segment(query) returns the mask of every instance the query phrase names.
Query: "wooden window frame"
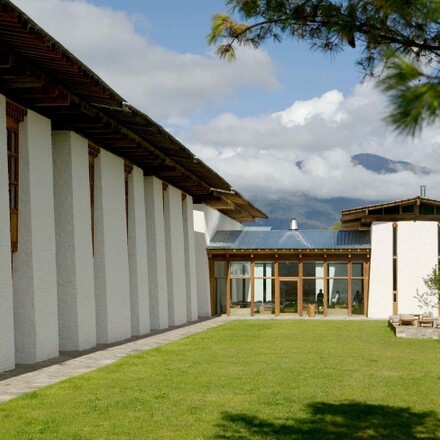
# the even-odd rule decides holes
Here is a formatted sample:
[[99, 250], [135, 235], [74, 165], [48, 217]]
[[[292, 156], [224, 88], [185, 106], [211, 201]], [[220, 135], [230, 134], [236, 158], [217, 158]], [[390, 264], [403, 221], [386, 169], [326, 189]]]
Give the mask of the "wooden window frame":
[[100, 148], [92, 144], [88, 144], [88, 155], [89, 177], [90, 199], [91, 223], [91, 227], [92, 249], [94, 253], [94, 242], [95, 224], [94, 226], [95, 220], [94, 212], [95, 200], [95, 175], [96, 169], [95, 171], [96, 159], [100, 153]]
[[[226, 279], [226, 315], [230, 315], [231, 278], [243, 278], [242, 276], [230, 276], [230, 262], [249, 262], [251, 266], [250, 276], [244, 278], [249, 278], [251, 283], [251, 316], [255, 311], [255, 280], [265, 278], [274, 280], [274, 316], [280, 316], [280, 297], [279, 280], [296, 280], [298, 284], [298, 315], [304, 314], [304, 281], [312, 279], [321, 280], [323, 284], [324, 304], [323, 315], [328, 317], [328, 302], [329, 296], [328, 285], [330, 279], [341, 279], [347, 281], [347, 299], [348, 303], [347, 316], [352, 314], [351, 302], [353, 297], [352, 285], [353, 279], [363, 282], [364, 316], [368, 316], [369, 278], [369, 253], [361, 254], [355, 252], [342, 255], [338, 253], [310, 255], [305, 257], [301, 254], [283, 255], [275, 253], [248, 254], [238, 253], [234, 255], [228, 254], [210, 254], [211, 298], [214, 302], [215, 279], [222, 278]], [[298, 271], [298, 277], [279, 277], [279, 262], [294, 261], [299, 262]], [[304, 271], [303, 264], [308, 262], [319, 263], [323, 265], [323, 275], [318, 277], [304, 277]], [[342, 277], [329, 277], [329, 263], [347, 263], [347, 275]], [[260, 277], [255, 275], [255, 263], [273, 263], [273, 275], [269, 277]], [[217, 260], [226, 262], [227, 276], [219, 277], [214, 277], [214, 264]], [[362, 264], [362, 276], [353, 276], [353, 264]]]
[[8, 181], [9, 202], [10, 224], [11, 253], [18, 252], [18, 230], [19, 208], [19, 125], [24, 119], [27, 113], [26, 109], [6, 99], [6, 120], [7, 142]]
[[126, 216], [127, 234], [128, 236], [128, 231], [129, 209], [129, 177], [133, 170], [133, 165], [125, 160], [124, 165], [124, 182], [125, 202]]
[[392, 278], [393, 290], [392, 295], [393, 313], [395, 316], [398, 312], [398, 224], [393, 222], [392, 227]]

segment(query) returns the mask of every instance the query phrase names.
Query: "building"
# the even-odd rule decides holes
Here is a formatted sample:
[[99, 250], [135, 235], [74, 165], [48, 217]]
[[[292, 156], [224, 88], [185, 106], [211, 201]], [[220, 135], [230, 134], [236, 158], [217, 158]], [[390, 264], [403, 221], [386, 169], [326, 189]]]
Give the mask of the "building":
[[0, 0], [0, 127], [0, 217], [0, 371], [11, 369], [18, 363], [33, 363], [57, 356], [60, 351], [83, 350], [101, 343], [109, 343], [192, 321], [211, 313], [206, 242], [217, 229], [239, 229], [243, 223], [265, 215], [232, 189], [226, 181], [196, 157], [181, 143], [146, 115], [128, 104], [93, 72], [8, 0]]
[[411, 313], [417, 309], [416, 292], [424, 289], [423, 279], [439, 261], [440, 202], [421, 197], [343, 211], [341, 231], [275, 231], [243, 228], [243, 223], [266, 217], [160, 125], [129, 104], [80, 61], [8, 0], [0, 0], [0, 127], [0, 234], [0, 371], [12, 369], [18, 363], [34, 363], [58, 356], [60, 351], [80, 351], [102, 343], [111, 343], [220, 313], [245, 314], [303, 315], [313, 309], [324, 315], [358, 315], [383, 319], [394, 313]]
[[[345, 316], [358, 315], [375, 318], [388, 318], [391, 314], [420, 312], [417, 294], [426, 290], [423, 280], [439, 262], [440, 247], [440, 201], [419, 197], [343, 211], [341, 215], [341, 231], [303, 231], [299, 230], [277, 231], [254, 229], [239, 231], [218, 231], [211, 240], [210, 247], [212, 313], [247, 314], [271, 313], [276, 315], [291, 314], [305, 315], [311, 307], [326, 316]], [[431, 311], [437, 315], [437, 308]]]

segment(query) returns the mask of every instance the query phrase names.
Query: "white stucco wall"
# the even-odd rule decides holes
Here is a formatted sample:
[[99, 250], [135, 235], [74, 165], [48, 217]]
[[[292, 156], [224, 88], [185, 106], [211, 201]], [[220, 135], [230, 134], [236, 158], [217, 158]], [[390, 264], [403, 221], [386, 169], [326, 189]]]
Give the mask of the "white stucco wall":
[[6, 140], [6, 105], [5, 98], [0, 95], [0, 203], [0, 305], [0, 372], [13, 369], [15, 365], [14, 334], [12, 281], [11, 262], [10, 233], [8, 184], [7, 138]]
[[[438, 227], [436, 222], [414, 221], [399, 221], [397, 225], [397, 291], [398, 313], [413, 313], [420, 312], [417, 299], [415, 297], [417, 290], [421, 292], [426, 290], [422, 278], [426, 277], [437, 263], [437, 235]], [[386, 318], [393, 313], [393, 287], [392, 283], [393, 273], [392, 265], [393, 257], [392, 241], [393, 231], [392, 223], [374, 223], [371, 230], [372, 234], [371, 249], [370, 286], [368, 316], [372, 318]]]
[[13, 266], [15, 344], [17, 363], [32, 363], [58, 356], [58, 329], [56, 263], [53, 185], [51, 125], [49, 120], [29, 110], [27, 115], [20, 125], [19, 154], [20, 161], [19, 166], [20, 179], [18, 243], [18, 251], [14, 253]]
[[129, 270], [128, 265], [127, 234], [125, 199], [124, 160], [102, 149], [96, 160], [95, 165], [94, 257], [97, 339], [98, 343], [109, 343], [131, 337]]
[[392, 314], [393, 308], [392, 262], [392, 223], [379, 223], [377, 222], [372, 224], [371, 231], [371, 243], [370, 278], [368, 310], [368, 317], [375, 318], [385, 318]]
[[187, 322], [186, 276], [185, 269], [184, 235], [183, 226], [182, 199], [182, 195], [180, 191], [169, 184], [164, 192], [164, 219], [165, 229], [167, 286], [168, 290], [168, 307], [169, 325], [180, 325]]
[[195, 229], [199, 231], [205, 231], [207, 245], [215, 233], [216, 232], [222, 230], [243, 230], [244, 228], [242, 224], [233, 220], [216, 210], [201, 204], [194, 204], [194, 210], [195, 214], [194, 217]]
[[168, 327], [168, 297], [167, 293], [166, 254], [163, 204], [162, 181], [152, 176], [144, 177], [145, 201], [147, 242], [148, 246], [148, 267], [150, 302], [150, 323], [152, 329], [163, 329]]
[[[399, 313], [409, 313], [424, 312], [425, 310], [418, 307], [419, 303], [415, 297], [417, 292], [423, 292], [427, 290], [423, 280], [432, 270], [437, 263], [438, 242], [437, 238], [438, 232], [437, 222], [415, 221], [410, 221], [406, 222], [398, 222], [398, 266], [397, 270], [398, 274], [398, 309]], [[437, 306], [431, 311], [437, 315]]]
[[182, 202], [183, 223], [184, 233], [185, 266], [186, 284], [187, 312], [187, 317], [188, 321], [193, 321], [198, 319], [197, 294], [197, 284], [196, 261], [195, 238], [193, 214], [193, 201], [191, 196], [187, 195]]
[[211, 316], [211, 310], [210, 287], [209, 272], [209, 263], [206, 248], [214, 234], [220, 230], [243, 230], [243, 225], [235, 221], [215, 210], [205, 205], [196, 204], [194, 207], [194, 221], [195, 241], [196, 259], [197, 281], [197, 300], [199, 316]]
[[52, 132], [53, 150], [54, 190], [55, 212], [56, 253], [58, 296], [59, 340], [60, 350], [83, 350], [96, 345], [94, 281], [90, 202], [88, 144], [87, 140], [72, 132]]
[[147, 240], [146, 233], [145, 202], [143, 170], [135, 166], [129, 176], [128, 187], [128, 245], [131, 307], [131, 329], [132, 335], [136, 336], [145, 334], [150, 331], [149, 285], [148, 272]]

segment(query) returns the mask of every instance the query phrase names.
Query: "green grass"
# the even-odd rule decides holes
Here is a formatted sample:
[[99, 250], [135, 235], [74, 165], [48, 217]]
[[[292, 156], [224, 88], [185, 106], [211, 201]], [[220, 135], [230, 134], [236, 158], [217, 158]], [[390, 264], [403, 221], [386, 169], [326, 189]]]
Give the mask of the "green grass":
[[256, 439], [440, 439], [440, 341], [397, 339], [384, 322], [344, 321], [296, 321], [236, 321], [157, 349], [126, 358], [110, 366], [20, 397], [0, 406], [0, 439], [233, 439], [237, 440]]

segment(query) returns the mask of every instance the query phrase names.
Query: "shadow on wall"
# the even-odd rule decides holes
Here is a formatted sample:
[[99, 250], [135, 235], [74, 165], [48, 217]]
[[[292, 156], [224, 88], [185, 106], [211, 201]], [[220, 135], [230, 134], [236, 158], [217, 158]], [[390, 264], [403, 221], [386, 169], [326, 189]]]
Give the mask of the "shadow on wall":
[[253, 415], [243, 414], [224, 413], [218, 427], [218, 434], [213, 438], [218, 439], [238, 440], [259, 439], [275, 439], [279, 440], [290, 439], [296, 440], [315, 439], [337, 440], [344, 439], [363, 439], [374, 440], [379, 439], [408, 440], [413, 439], [436, 440], [440, 439], [440, 420], [436, 412], [415, 412], [407, 408], [382, 405], [374, 405], [355, 402], [336, 404], [321, 402], [315, 402], [307, 406], [308, 415], [301, 417], [292, 416], [287, 419], [278, 421], [265, 419]]

